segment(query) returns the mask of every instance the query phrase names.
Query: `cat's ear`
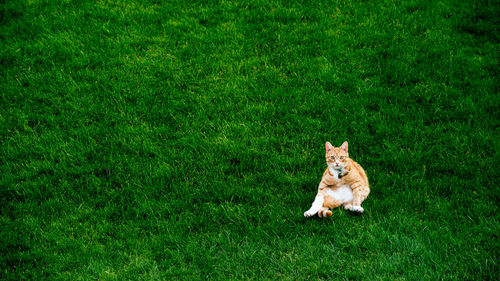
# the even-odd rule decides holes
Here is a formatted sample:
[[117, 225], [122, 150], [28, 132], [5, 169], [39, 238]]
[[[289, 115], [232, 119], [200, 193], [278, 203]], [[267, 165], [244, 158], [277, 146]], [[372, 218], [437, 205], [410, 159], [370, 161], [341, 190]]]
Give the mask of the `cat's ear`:
[[347, 154], [348, 152], [348, 142], [346, 141], [341, 145], [341, 149], [345, 151]]
[[332, 144], [331, 143], [327, 141], [325, 145], [326, 151], [327, 152], [331, 151], [333, 148]]

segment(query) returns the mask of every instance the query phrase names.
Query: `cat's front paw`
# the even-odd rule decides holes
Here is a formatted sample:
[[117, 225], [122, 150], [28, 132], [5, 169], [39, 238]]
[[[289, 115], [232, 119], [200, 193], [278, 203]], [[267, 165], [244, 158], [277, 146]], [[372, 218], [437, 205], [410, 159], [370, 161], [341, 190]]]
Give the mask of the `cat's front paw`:
[[364, 209], [360, 206], [351, 206], [349, 209], [350, 211], [359, 213], [363, 213], [364, 211]]
[[351, 210], [353, 206], [351, 205], [353, 204], [346, 204], [345, 206], [344, 204], [344, 209], [347, 210]]
[[307, 210], [309, 211], [304, 212], [304, 217], [308, 218], [314, 215], [316, 213], [311, 212], [313, 211]]

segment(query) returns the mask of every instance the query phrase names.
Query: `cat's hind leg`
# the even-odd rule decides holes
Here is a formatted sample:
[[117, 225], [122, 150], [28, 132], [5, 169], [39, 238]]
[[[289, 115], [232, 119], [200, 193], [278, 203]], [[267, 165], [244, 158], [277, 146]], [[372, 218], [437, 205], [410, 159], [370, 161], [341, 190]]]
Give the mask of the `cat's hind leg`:
[[359, 213], [363, 213], [364, 211], [364, 210], [361, 206], [353, 205], [353, 201], [349, 201], [351, 202], [344, 203], [344, 205], [343, 205], [345, 210], [350, 210], [348, 211]]
[[315, 199], [310, 209], [304, 213], [304, 215], [306, 218], [314, 215], [320, 211], [323, 205], [324, 201], [324, 196], [319, 194], [318, 194]]
[[365, 212], [364, 211], [363, 207], [361, 207], [361, 203], [366, 199], [370, 191], [369, 187], [367, 186], [360, 185], [358, 186], [353, 186], [353, 199], [350, 205], [345, 205], [345, 208], [353, 212], [361, 213]]

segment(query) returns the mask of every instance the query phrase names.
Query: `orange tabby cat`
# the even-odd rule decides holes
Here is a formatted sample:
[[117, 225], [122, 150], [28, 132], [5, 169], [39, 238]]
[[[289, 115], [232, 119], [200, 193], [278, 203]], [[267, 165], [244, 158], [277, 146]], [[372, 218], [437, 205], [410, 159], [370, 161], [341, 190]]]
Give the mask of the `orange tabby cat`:
[[314, 201], [310, 209], [304, 213], [304, 217], [310, 217], [317, 213], [319, 217], [329, 217], [333, 213], [329, 210], [343, 205], [345, 209], [355, 212], [361, 213], [365, 210], [360, 205], [367, 197], [370, 191], [367, 177], [365, 172], [361, 166], [350, 158], [348, 154], [348, 143], [344, 142], [340, 148], [333, 147], [329, 142], [326, 142], [326, 159], [328, 166], [324, 173], [318, 188], [318, 192]]

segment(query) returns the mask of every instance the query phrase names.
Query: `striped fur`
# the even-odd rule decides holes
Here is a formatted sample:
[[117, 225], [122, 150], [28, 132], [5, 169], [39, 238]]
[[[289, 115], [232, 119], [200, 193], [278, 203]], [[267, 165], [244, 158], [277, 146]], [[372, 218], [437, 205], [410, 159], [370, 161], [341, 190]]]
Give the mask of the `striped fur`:
[[331, 209], [341, 206], [348, 210], [355, 212], [362, 212], [365, 210], [361, 207], [361, 203], [366, 199], [370, 192], [368, 180], [365, 172], [361, 166], [349, 157], [348, 152], [348, 145], [346, 141], [338, 148], [332, 146], [328, 141], [326, 144], [326, 159], [328, 166], [324, 173], [318, 188], [318, 193], [310, 209], [304, 213], [304, 217], [310, 217], [317, 213], [319, 217], [328, 217], [332, 215]]

